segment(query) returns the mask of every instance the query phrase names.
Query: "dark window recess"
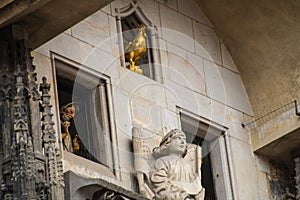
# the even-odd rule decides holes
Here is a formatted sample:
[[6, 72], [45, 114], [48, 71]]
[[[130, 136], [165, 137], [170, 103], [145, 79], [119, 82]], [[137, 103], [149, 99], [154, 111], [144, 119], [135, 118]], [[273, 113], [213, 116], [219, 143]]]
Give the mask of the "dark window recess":
[[205, 200], [214, 200], [216, 199], [214, 183], [213, 178], [212, 167], [211, 162], [210, 153], [206, 153], [208, 152], [210, 148], [209, 146], [209, 142], [204, 140], [208, 130], [208, 126], [204, 124], [199, 121], [187, 116], [183, 114], [181, 114], [181, 121], [182, 129], [185, 133], [186, 134], [187, 142], [190, 143], [195, 144], [201, 147], [202, 151], [202, 155], [205, 155], [202, 159], [201, 173], [202, 185], [205, 189]]
[[[74, 151], [73, 153], [79, 156], [104, 165], [109, 165], [109, 161], [107, 149], [107, 142], [104, 140], [110, 140], [109, 120], [108, 116], [106, 82], [101, 79], [85, 73], [78, 73], [78, 69], [71, 66], [60, 61], [55, 61], [57, 88], [60, 111], [60, 117], [62, 113], [61, 110], [63, 106], [72, 102], [74, 103], [76, 110], [74, 119], [70, 120], [71, 124], [69, 130], [72, 141], [76, 135], [78, 135], [80, 147], [78, 151]], [[104, 136], [106, 134], [108, 138]]]

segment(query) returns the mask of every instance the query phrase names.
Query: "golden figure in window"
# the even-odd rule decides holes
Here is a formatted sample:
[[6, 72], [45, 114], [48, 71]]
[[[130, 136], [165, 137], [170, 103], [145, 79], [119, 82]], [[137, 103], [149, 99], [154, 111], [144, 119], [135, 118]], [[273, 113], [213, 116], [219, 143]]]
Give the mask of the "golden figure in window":
[[77, 134], [74, 133], [69, 131], [71, 124], [71, 120], [75, 117], [75, 113], [78, 112], [78, 107], [76, 110], [76, 105], [72, 102], [71, 102], [62, 107], [61, 112], [61, 126], [63, 145], [64, 149], [70, 152], [74, 153], [79, 151], [80, 147], [80, 140]]
[[63, 149], [67, 151], [75, 154], [84, 158], [91, 160], [91, 161], [100, 162], [95, 156], [90, 153], [81, 139], [82, 139], [77, 132], [74, 120], [76, 113], [79, 113], [79, 107], [76, 103], [72, 102], [63, 106], [61, 110], [61, 133], [62, 137]]
[[134, 71], [140, 74], [142, 74], [142, 69], [138, 66], [135, 65], [136, 61], [144, 54], [146, 53], [146, 39], [145, 24], [144, 26], [143, 24], [138, 26], [138, 33], [136, 37], [135, 37], [133, 41], [128, 43], [125, 48], [125, 58], [127, 62], [130, 62], [130, 65], [127, 67], [132, 71]]

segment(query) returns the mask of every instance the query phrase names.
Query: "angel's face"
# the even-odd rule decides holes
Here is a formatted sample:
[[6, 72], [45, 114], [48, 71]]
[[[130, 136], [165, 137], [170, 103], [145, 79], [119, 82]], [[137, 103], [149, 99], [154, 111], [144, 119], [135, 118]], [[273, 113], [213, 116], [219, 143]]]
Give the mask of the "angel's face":
[[186, 149], [186, 137], [183, 132], [182, 134], [180, 131], [180, 133], [176, 133], [176, 134], [172, 139], [168, 145], [169, 151], [172, 153], [177, 153], [181, 155], [183, 155], [185, 153]]

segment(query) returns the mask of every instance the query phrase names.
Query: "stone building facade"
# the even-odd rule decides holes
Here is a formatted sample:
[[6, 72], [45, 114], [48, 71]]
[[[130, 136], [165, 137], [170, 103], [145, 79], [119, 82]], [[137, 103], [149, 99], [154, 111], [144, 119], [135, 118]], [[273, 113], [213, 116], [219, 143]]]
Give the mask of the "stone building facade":
[[[117, 0], [107, 4], [93, 14], [31, 51], [32, 64], [28, 56], [26, 68], [19, 70], [28, 72], [30, 78], [22, 82], [22, 76], [15, 75], [16, 84], [14, 98], [7, 107], [6, 100], [1, 101], [1, 109], [11, 108], [15, 119], [25, 119], [28, 144], [26, 144], [28, 159], [31, 154], [40, 152], [41, 156], [33, 156], [36, 163], [41, 162], [41, 170], [35, 165], [37, 171], [45, 178], [44, 182], [30, 176], [36, 185], [41, 185], [43, 193], [21, 195], [23, 199], [32, 199], [34, 195], [40, 195], [40, 199], [144, 199], [140, 193], [134, 165], [133, 136], [133, 128], [137, 127], [154, 135], [162, 136], [174, 128], [182, 129], [187, 135], [187, 142], [202, 146], [202, 184], [206, 191], [205, 199], [245, 199], [249, 200], [281, 198], [285, 194], [284, 190], [287, 186], [294, 195], [298, 190], [293, 187], [300, 182], [297, 178], [297, 159], [298, 143], [291, 144], [291, 140], [299, 140], [299, 135], [296, 129], [298, 120], [293, 106], [289, 105], [278, 112], [274, 117], [257, 121], [244, 86], [239, 70], [213, 25], [200, 7], [191, 0], [172, 0], [168, 1], [156, 0]], [[78, 107], [74, 121], [77, 133], [86, 152], [79, 154], [66, 151], [63, 146], [61, 122], [61, 107], [71, 102], [75, 103]], [[141, 66], [142, 74], [127, 69], [128, 63], [124, 56], [124, 48], [137, 34], [134, 30], [140, 23], [146, 26], [147, 53], [137, 65]], [[7, 169], [13, 161], [2, 158], [0, 177], [3, 185], [10, 179]], [[7, 150], [4, 136], [9, 137], [6, 126], [17, 126], [17, 122], [13, 124], [1, 117], [3, 156]], [[24, 84], [31, 91], [37, 90], [39, 83], [41, 88], [37, 98], [22, 97]], [[283, 150], [274, 150], [281, 141], [291, 145]], [[2, 199], [13, 199], [8, 190], [2, 189]], [[294, 153], [281, 161], [282, 152]], [[2, 76], [1, 89], [6, 88], [4, 75]], [[20, 135], [18, 131], [23, 129], [13, 128], [14, 135]], [[30, 135], [43, 135], [43, 137], [30, 139]], [[18, 65], [14, 68], [10, 74], [17, 72]], [[23, 115], [27, 110], [31, 110], [31, 114]], [[10, 188], [19, 187], [17, 183]], [[4, 66], [2, 72], [8, 72]], [[276, 134], [279, 128], [282, 133]], [[47, 187], [44, 183], [52, 183]], [[2, 53], [3, 58], [7, 57]]]

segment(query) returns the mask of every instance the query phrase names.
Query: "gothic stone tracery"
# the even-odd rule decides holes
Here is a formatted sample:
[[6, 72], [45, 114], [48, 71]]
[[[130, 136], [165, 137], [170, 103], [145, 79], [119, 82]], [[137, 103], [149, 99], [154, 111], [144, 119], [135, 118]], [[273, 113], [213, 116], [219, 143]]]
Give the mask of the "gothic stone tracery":
[[[52, 115], [50, 111], [51, 106], [49, 103], [49, 88], [42, 84], [41, 88], [42, 92], [42, 106], [40, 106], [40, 95], [38, 91], [38, 86], [36, 78], [35, 68], [32, 64], [32, 58], [30, 55], [30, 51], [26, 46], [26, 33], [21, 25], [11, 25], [1, 30], [0, 49], [0, 107], [1, 113], [0, 122], [1, 126], [0, 139], [0, 179], [1, 189], [0, 199], [63, 199], [62, 169], [60, 156], [55, 144], [56, 140], [52, 125]], [[40, 110], [42, 110], [43, 117], [41, 118]]]

